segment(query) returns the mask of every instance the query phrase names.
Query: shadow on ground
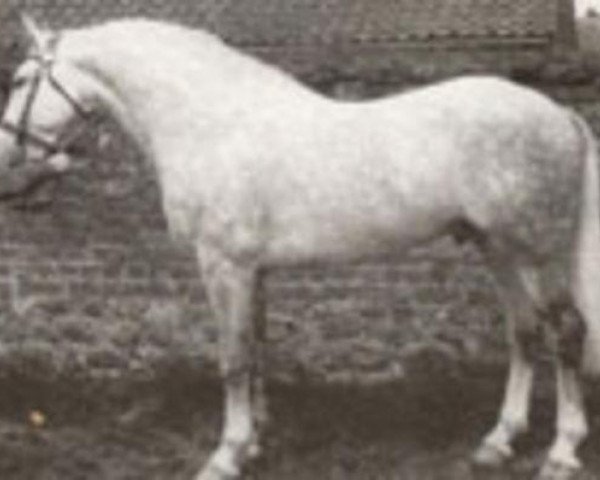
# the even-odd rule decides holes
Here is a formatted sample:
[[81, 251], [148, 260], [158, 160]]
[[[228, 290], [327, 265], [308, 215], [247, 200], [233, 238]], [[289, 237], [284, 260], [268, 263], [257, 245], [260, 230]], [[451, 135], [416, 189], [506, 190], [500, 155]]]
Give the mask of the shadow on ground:
[[[502, 389], [502, 371], [478, 366], [457, 379], [433, 374], [396, 384], [368, 387], [328, 386], [321, 384], [270, 385], [274, 419], [267, 459], [248, 477], [262, 480], [287, 479], [291, 480], [450, 479], [527, 479], [532, 477], [552, 434], [553, 407], [545, 385], [540, 389], [533, 413], [535, 430], [518, 444], [519, 458], [507, 471], [496, 473], [473, 472], [464, 459], [493, 420]], [[0, 478], [7, 480], [85, 480], [191, 479], [216, 442], [220, 420], [220, 398], [218, 383], [192, 372], [175, 371], [156, 381], [132, 383], [121, 381], [78, 384], [64, 381], [26, 383], [17, 379], [3, 380], [0, 410]], [[589, 470], [582, 478], [599, 478], [600, 462], [593, 447], [599, 440], [598, 409], [592, 409], [593, 435], [583, 452]], [[600, 393], [596, 387], [589, 395], [595, 398]]]

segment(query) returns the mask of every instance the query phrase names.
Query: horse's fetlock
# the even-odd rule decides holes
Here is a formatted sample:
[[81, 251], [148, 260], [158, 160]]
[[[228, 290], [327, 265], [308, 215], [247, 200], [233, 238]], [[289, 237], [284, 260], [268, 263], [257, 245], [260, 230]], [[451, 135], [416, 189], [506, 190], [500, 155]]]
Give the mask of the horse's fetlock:
[[581, 421], [576, 424], [569, 425], [568, 427], [564, 427], [560, 428], [558, 432], [558, 436], [565, 439], [570, 443], [574, 445], [578, 445], [588, 436], [589, 432], [589, 428], [585, 421]]
[[529, 426], [528, 418], [524, 417], [514, 417], [510, 418], [503, 418], [501, 422], [503, 427], [506, 431], [509, 438], [514, 438], [519, 435], [527, 431]]

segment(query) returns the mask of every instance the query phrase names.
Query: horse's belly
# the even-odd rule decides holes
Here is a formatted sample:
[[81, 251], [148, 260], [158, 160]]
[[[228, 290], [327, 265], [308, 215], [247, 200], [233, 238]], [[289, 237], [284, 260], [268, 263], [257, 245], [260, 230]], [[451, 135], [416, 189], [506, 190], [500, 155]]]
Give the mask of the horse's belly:
[[441, 234], [452, 220], [451, 215], [446, 213], [443, 208], [433, 212], [413, 211], [409, 212], [389, 211], [378, 215], [373, 213], [360, 215], [355, 212], [351, 214], [325, 215], [321, 214], [294, 222], [277, 234], [272, 236], [266, 251], [265, 263], [276, 264], [294, 264], [310, 262], [334, 262], [355, 261], [399, 256], [411, 246], [435, 237]]
[[300, 174], [296, 171], [296, 182], [287, 182], [288, 188], [277, 189], [277, 201], [271, 201], [269, 239], [266, 251], [269, 263], [298, 263], [316, 261], [355, 261], [372, 258], [396, 256], [413, 244], [436, 236], [461, 213], [453, 190], [448, 187], [444, 168], [432, 168], [425, 164], [418, 169], [398, 169], [391, 154], [373, 159], [359, 157], [347, 161], [342, 167], [297, 180]]

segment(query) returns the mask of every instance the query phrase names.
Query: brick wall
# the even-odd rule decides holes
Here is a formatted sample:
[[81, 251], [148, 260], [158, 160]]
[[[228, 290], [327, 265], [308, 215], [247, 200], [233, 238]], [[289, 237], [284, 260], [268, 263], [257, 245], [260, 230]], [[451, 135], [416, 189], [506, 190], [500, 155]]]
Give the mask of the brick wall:
[[128, 141], [117, 134], [111, 125], [105, 125], [102, 131], [110, 131], [111, 136], [99, 146], [97, 132], [92, 132], [81, 142], [92, 146], [88, 150], [92, 159], [81, 159], [82, 170], [46, 187], [34, 196], [5, 205], [0, 212], [0, 298], [7, 304], [19, 305], [40, 297], [82, 299], [86, 297], [111, 296], [185, 296], [192, 300], [202, 293], [195, 288], [197, 282], [194, 264], [185, 248], [179, 248], [169, 241], [160, 204], [160, 194], [151, 169], [140, 157]]

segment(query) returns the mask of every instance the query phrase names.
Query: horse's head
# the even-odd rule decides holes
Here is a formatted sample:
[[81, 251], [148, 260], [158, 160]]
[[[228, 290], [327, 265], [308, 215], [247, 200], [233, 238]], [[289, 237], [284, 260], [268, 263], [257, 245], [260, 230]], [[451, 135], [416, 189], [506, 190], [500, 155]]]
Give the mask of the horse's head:
[[79, 130], [75, 128], [66, 128], [75, 117], [81, 120], [88, 118], [88, 101], [85, 95], [85, 78], [73, 63], [60, 60], [57, 55], [61, 34], [40, 29], [29, 17], [23, 16], [23, 23], [31, 42], [29, 53], [24, 61], [17, 69], [12, 81], [6, 108], [0, 123], [0, 196], [20, 194], [43, 181], [69, 169], [71, 158], [69, 149]]

